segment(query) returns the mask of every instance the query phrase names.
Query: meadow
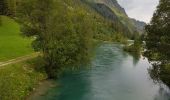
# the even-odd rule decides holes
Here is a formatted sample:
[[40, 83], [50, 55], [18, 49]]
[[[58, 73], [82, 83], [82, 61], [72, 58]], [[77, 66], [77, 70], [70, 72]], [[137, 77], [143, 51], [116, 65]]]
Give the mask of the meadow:
[[20, 28], [19, 24], [14, 21], [14, 20], [10, 18], [5, 16], [1, 16], [1, 20], [2, 20], [0, 27], [0, 62], [6, 61], [7, 60], [14, 59], [14, 58], [22, 56], [27, 55], [33, 52], [33, 49], [31, 47], [31, 43], [32, 39], [25, 37], [21, 35]]

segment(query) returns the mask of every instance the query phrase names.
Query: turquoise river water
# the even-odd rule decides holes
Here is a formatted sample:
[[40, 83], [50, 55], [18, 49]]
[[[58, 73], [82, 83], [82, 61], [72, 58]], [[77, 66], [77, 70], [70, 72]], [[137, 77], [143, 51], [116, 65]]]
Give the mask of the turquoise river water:
[[151, 66], [147, 60], [142, 57], [138, 58], [139, 57], [134, 57], [131, 55], [127, 53], [122, 50], [122, 45], [118, 44], [108, 43], [104, 43], [102, 44], [96, 48], [96, 56], [92, 59], [92, 63], [90, 69], [67, 73], [62, 76], [57, 82], [59, 85], [48, 90], [45, 95], [38, 96], [39, 100], [170, 100], [170, 91], [165, 85], [161, 84], [155, 84], [152, 79], [151, 79], [149, 74], [148, 71], [149, 66]]

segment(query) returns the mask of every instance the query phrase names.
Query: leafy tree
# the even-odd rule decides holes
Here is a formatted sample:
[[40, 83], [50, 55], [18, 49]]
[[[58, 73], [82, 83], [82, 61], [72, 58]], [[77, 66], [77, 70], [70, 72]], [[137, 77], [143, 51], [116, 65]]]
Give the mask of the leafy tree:
[[[167, 68], [167, 64], [169, 67], [170, 61], [170, 49], [169, 51], [170, 45], [170, 10], [170, 1], [168, 0], [160, 0], [159, 4], [156, 11], [153, 16], [152, 21], [146, 27], [147, 36], [146, 37], [146, 47], [147, 51], [145, 52], [145, 56], [148, 57], [149, 61], [151, 61], [153, 65], [153, 70], [157, 70], [157, 72], [155, 72], [160, 74], [156, 76], [159, 79], [164, 80], [163, 82], [164, 82], [170, 86], [170, 82], [165, 81], [166, 78], [166, 80], [170, 80], [170, 77], [165, 75], [165, 70], [162, 69], [168, 69]], [[167, 73], [167, 71], [169, 70], [166, 70], [166, 75]], [[169, 73], [170, 75], [170, 70]], [[163, 76], [165, 77], [160, 77]], [[166, 65], [166, 68], [165, 67]]]
[[18, 0], [6, 0], [7, 6], [7, 15], [14, 17], [16, 13], [16, 8]]
[[170, 49], [169, 51], [170, 45], [170, 33], [169, 35], [170, 29], [170, 1], [168, 0], [160, 0], [160, 3], [158, 7], [157, 6], [157, 10], [154, 14], [151, 23], [146, 26], [146, 30], [147, 34], [146, 41], [147, 52], [146, 53], [149, 58], [149, 60], [157, 61], [161, 61], [163, 63], [169, 63], [170, 59]]
[[66, 2], [61, 1], [45, 0], [26, 0], [22, 1], [20, 6], [18, 9], [18, 14], [19, 22], [22, 23], [22, 32], [27, 36], [32, 36], [36, 37], [35, 41], [33, 43], [34, 48], [39, 51], [42, 51], [44, 60], [45, 60], [45, 65], [47, 73], [49, 76], [49, 78], [55, 78], [60, 74], [62, 70], [67, 69], [72, 69], [76, 68], [85, 61], [88, 61], [89, 55], [90, 45], [93, 32], [93, 24], [88, 15], [87, 12], [80, 8], [74, 9], [68, 6]]
[[20, 1], [18, 0], [0, 0], [0, 15], [6, 15], [14, 17], [16, 13], [17, 3]]

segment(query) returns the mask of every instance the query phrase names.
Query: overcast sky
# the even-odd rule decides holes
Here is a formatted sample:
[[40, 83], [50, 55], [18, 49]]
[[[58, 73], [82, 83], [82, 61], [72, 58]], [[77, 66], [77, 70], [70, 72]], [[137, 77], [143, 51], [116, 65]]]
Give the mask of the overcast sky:
[[157, 4], [158, 6], [159, 0], [118, 0], [119, 4], [124, 8], [125, 8], [126, 11], [129, 17], [134, 18], [138, 20], [144, 21], [148, 23], [152, 17], [153, 13], [156, 9]]

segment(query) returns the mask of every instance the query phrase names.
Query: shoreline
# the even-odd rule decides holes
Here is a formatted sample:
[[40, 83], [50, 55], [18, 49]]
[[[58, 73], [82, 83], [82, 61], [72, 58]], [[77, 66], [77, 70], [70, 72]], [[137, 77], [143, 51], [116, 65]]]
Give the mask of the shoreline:
[[39, 97], [46, 95], [48, 90], [52, 88], [57, 86], [57, 85], [54, 80], [50, 79], [48, 79], [40, 81], [30, 94], [27, 96], [25, 100], [38, 100]]

